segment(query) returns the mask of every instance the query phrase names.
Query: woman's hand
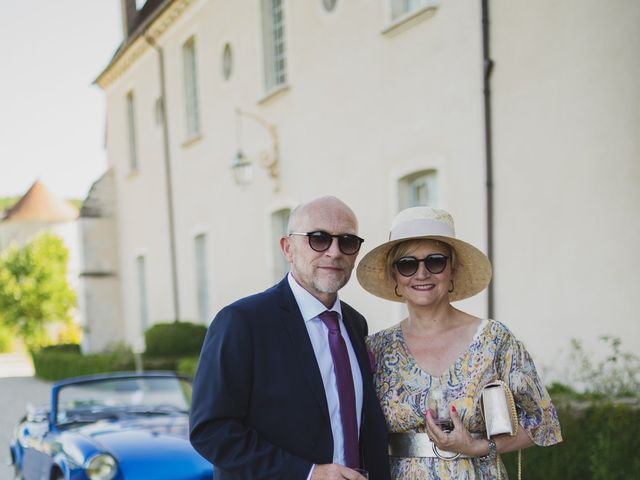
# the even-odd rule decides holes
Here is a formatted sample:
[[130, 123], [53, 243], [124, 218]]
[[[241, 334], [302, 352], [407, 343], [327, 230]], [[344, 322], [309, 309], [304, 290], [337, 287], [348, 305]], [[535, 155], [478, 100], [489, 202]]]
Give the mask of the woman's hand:
[[459, 453], [473, 457], [485, 456], [488, 452], [488, 442], [484, 439], [476, 439], [472, 438], [470, 433], [464, 426], [457, 413], [456, 406], [452, 405], [450, 411], [450, 416], [455, 428], [450, 432], [444, 432], [438, 427], [431, 416], [429, 409], [426, 415], [427, 430], [430, 437], [438, 448], [445, 451]]

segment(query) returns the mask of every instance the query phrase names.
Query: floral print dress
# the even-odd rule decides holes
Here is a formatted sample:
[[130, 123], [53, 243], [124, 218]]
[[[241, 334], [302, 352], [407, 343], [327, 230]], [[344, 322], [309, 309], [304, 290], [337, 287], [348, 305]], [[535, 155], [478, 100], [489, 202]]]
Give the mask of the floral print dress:
[[[562, 438], [556, 411], [546, 390], [540, 381], [533, 362], [525, 348], [502, 323], [494, 320], [483, 320], [469, 346], [441, 376], [434, 376], [421, 369], [408, 351], [400, 324], [367, 337], [367, 345], [375, 360], [374, 383], [390, 432], [426, 432], [425, 417], [430, 389], [441, 389], [446, 390], [449, 404], [454, 404], [463, 423], [470, 432], [484, 433], [485, 427], [480, 408], [480, 397], [483, 386], [499, 378], [508, 384], [514, 395], [520, 424], [538, 446], [547, 446], [560, 442]], [[476, 458], [461, 458], [454, 460], [444, 460], [437, 458], [404, 458], [390, 457], [392, 478], [400, 480], [422, 479], [437, 480], [484, 480], [497, 478], [497, 468], [501, 469], [502, 479], [508, 478], [502, 463]]]

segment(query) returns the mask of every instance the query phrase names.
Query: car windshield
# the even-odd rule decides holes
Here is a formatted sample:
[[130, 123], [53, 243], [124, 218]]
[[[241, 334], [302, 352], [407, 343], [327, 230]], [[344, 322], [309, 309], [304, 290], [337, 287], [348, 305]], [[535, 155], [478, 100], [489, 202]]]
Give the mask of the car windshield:
[[119, 418], [123, 415], [168, 415], [178, 413], [186, 413], [189, 409], [191, 398], [191, 385], [187, 380], [170, 377], [138, 377], [132, 378], [107, 379], [63, 386], [58, 393], [58, 401], [56, 419], [57, 425], [91, 422], [102, 419]]

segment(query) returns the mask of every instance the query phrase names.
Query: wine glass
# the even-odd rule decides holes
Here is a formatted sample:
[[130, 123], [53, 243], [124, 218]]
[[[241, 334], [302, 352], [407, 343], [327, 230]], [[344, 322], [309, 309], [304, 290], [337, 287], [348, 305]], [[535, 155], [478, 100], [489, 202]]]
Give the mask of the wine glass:
[[444, 432], [451, 432], [454, 428], [450, 415], [449, 407], [449, 402], [446, 388], [439, 384], [435, 385], [432, 384], [427, 397], [427, 407], [435, 424]]

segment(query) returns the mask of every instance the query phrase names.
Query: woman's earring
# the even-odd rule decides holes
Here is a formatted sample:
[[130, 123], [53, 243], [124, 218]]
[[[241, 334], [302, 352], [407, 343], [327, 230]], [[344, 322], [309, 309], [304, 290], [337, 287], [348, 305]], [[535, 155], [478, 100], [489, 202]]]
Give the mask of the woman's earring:
[[450, 280], [451, 284], [451, 288], [448, 291], [448, 293], [452, 293], [453, 292], [455, 287], [454, 285], [454, 281], [452, 280]]
[[399, 294], [397, 289], [398, 285], [396, 284], [394, 289], [395, 293], [396, 296], [401, 298], [402, 296], [403, 295]]

